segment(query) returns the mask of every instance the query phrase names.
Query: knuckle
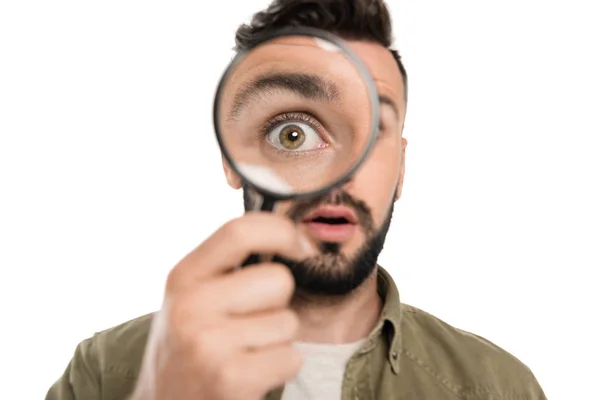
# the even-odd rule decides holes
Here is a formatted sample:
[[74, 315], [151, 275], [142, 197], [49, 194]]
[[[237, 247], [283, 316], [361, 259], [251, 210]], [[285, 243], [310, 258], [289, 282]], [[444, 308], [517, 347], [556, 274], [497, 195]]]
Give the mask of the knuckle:
[[284, 293], [292, 293], [295, 287], [295, 281], [292, 273], [289, 268], [284, 265], [280, 264], [274, 264], [269, 274], [269, 279], [273, 280], [276, 284], [278, 288], [279, 286]]
[[286, 247], [295, 247], [296, 243], [298, 242], [297, 237], [297, 231], [292, 221], [287, 219], [283, 219], [278, 230], [278, 236], [283, 243], [285, 243]]
[[173, 267], [169, 272], [166, 281], [166, 292], [168, 293], [172, 293], [176, 292], [178, 287], [180, 286], [181, 278], [181, 272], [180, 268], [176, 267]]
[[233, 243], [236, 243], [244, 238], [245, 226], [246, 225], [244, 217], [238, 217], [227, 222], [223, 225], [222, 230], [223, 235], [227, 238]]
[[[221, 228], [221, 233], [229, 242], [239, 244], [253, 242], [256, 244], [260, 242], [267, 243], [271, 246], [276, 246], [292, 254], [297, 253], [298, 233], [293, 221], [283, 216], [263, 213], [250, 213], [243, 216], [235, 218], [225, 223]], [[256, 235], [257, 230], [260, 230], [260, 235]]]

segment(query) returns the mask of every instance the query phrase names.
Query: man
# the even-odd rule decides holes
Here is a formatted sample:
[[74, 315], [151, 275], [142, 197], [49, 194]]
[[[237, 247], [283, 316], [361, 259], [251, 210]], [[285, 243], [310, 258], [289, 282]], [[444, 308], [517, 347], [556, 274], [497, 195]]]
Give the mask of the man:
[[[277, 0], [266, 10], [255, 15], [250, 25], [240, 26], [235, 40], [239, 51], [253, 45], [261, 33], [272, 28], [301, 25], [328, 30], [344, 38], [365, 63], [374, 80], [380, 96], [391, 100], [381, 105], [380, 135], [369, 157], [349, 182], [316, 199], [281, 203], [282, 215], [252, 212], [225, 224], [175, 266], [168, 277], [162, 310], [99, 333], [79, 344], [63, 376], [49, 389], [47, 400], [120, 399], [289, 399], [514, 399], [541, 400], [546, 398], [531, 371], [511, 355], [482, 338], [457, 329], [416, 308], [400, 303], [398, 292], [390, 275], [376, 263], [393, 215], [393, 204], [401, 197], [407, 141], [402, 136], [407, 97], [407, 76], [399, 55], [391, 49], [391, 23], [383, 0]], [[303, 218], [328, 211], [344, 212], [358, 224], [352, 235], [317, 246], [308, 239]], [[246, 210], [253, 209], [254, 194], [224, 161], [225, 176], [232, 188], [243, 189]], [[233, 270], [252, 253], [277, 254], [276, 261]]]

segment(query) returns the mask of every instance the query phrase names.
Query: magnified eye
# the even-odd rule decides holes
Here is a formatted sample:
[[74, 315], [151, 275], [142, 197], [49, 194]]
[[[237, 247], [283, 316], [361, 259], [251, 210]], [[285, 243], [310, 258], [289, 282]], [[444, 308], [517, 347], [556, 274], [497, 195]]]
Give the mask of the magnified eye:
[[269, 131], [266, 137], [268, 142], [278, 150], [292, 152], [299, 152], [315, 150], [321, 148], [327, 147], [328, 144], [322, 138], [317, 131], [305, 123], [295, 122], [281, 124]]

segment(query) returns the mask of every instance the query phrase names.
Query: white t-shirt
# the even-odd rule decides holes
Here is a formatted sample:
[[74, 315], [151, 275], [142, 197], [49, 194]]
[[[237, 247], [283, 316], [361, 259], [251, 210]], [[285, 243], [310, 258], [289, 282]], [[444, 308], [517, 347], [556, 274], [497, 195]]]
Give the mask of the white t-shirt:
[[347, 363], [351, 357], [360, 347], [365, 339], [356, 342], [347, 344], [335, 344], [294, 343], [296, 347], [303, 353], [303, 365], [298, 375], [292, 380], [286, 383], [282, 396], [282, 400], [332, 400], [341, 399], [342, 385]]

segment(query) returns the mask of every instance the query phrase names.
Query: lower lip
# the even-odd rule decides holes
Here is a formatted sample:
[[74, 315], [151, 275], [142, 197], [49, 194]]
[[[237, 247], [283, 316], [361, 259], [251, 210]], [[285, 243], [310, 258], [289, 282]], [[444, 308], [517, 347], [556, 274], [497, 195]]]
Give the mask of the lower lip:
[[335, 225], [317, 222], [307, 222], [306, 225], [310, 234], [321, 241], [332, 242], [343, 242], [349, 240], [355, 231], [356, 225], [348, 223], [344, 224]]

